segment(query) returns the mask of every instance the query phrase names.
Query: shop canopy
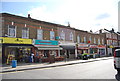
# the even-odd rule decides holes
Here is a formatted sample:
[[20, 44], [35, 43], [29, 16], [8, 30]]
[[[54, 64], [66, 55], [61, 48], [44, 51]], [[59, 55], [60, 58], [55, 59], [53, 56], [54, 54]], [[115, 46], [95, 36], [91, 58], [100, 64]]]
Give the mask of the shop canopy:
[[75, 46], [71, 45], [62, 45], [59, 47], [63, 47], [61, 48], [69, 50], [75, 49]]
[[38, 50], [62, 50], [62, 48], [60, 47], [38, 47]]

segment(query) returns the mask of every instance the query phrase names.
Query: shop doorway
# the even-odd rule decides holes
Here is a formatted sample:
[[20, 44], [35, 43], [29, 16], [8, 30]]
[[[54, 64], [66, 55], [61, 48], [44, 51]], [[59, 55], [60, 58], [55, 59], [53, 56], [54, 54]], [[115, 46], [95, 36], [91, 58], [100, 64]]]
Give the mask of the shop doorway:
[[69, 54], [70, 54], [68, 49], [67, 51], [66, 49], [67, 58], [69, 58]]
[[44, 50], [44, 57], [49, 57], [49, 50]]

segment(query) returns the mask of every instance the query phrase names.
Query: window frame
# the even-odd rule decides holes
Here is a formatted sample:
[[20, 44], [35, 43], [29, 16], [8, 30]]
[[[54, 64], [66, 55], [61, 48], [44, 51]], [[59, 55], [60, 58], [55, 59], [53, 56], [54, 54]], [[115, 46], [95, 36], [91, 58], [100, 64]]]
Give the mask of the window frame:
[[55, 32], [54, 31], [50, 31], [50, 40], [55, 40]]
[[73, 32], [71, 32], [70, 35], [70, 40], [73, 41]]
[[[8, 33], [8, 37], [16, 37], [16, 32], [17, 26], [12, 25], [8, 25]], [[10, 31], [9, 30], [13, 28], [10, 28], [10, 26], [14, 26], [15, 35], [14, 36], [10, 36]]]
[[82, 42], [80, 40], [80, 35], [77, 35], [77, 43], [78, 43]]
[[65, 34], [63, 30], [62, 31], [61, 33], [60, 31], [60, 38], [61, 40], [65, 40]]
[[[24, 38], [28, 39], [29, 37], [29, 28], [25, 27], [23, 28], [22, 29], [22, 38]], [[23, 29], [27, 28], [25, 29], [27, 29], [27, 37], [24, 37], [23, 33]]]
[[[43, 30], [42, 29], [37, 29], [37, 39], [39, 39], [39, 40], [43, 40]], [[40, 31], [40, 33], [39, 32]], [[39, 35], [41, 35], [39, 36]], [[40, 36], [41, 36], [41, 37]], [[40, 37], [40, 38], [39, 38]]]

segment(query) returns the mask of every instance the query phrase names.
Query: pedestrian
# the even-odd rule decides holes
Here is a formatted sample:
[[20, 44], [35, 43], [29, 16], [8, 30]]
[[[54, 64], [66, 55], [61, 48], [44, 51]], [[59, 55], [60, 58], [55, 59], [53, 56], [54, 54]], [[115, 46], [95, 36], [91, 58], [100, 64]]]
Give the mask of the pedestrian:
[[33, 64], [34, 60], [34, 53], [32, 51], [31, 56], [31, 61]]
[[66, 53], [63, 54], [65, 54], [64, 58], [65, 56], [65, 62], [67, 62], [67, 57]]

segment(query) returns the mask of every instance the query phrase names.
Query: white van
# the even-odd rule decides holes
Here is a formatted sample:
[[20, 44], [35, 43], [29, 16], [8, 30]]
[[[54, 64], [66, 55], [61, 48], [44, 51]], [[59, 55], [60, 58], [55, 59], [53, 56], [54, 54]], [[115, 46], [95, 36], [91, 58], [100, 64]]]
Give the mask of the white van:
[[120, 71], [120, 49], [116, 49], [114, 52], [114, 66], [117, 71]]

